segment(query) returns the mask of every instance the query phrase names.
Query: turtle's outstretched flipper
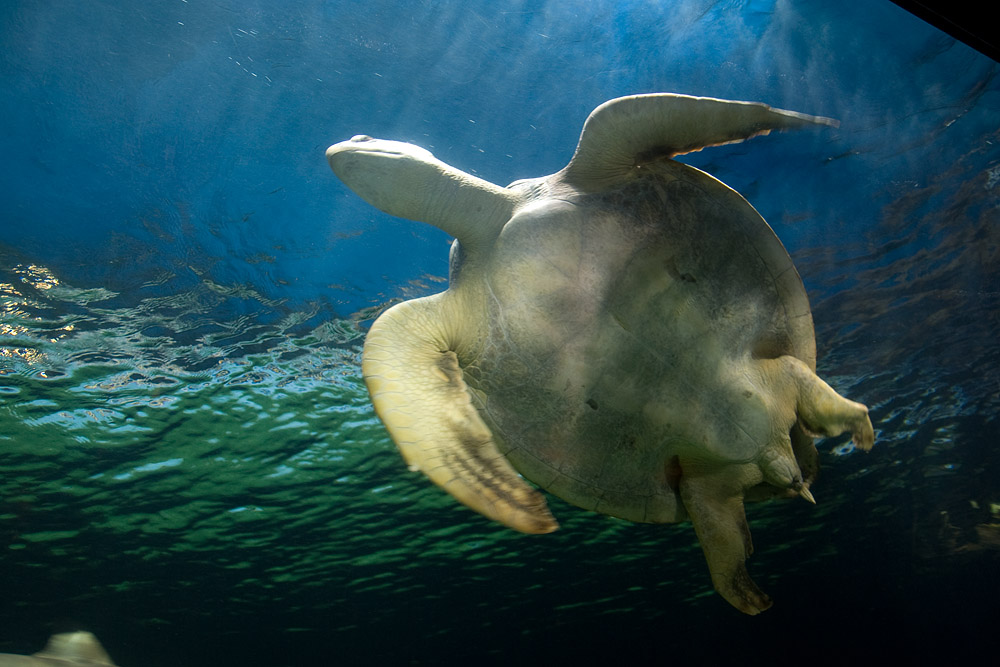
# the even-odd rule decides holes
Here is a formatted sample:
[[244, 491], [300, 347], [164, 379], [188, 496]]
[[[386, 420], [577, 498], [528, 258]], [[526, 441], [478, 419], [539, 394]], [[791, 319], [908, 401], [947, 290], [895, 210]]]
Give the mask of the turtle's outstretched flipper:
[[365, 343], [363, 355], [363, 373], [376, 411], [411, 469], [420, 471], [462, 503], [488, 517], [522, 532], [547, 533], [558, 528], [542, 495], [525, 482], [498, 450], [490, 431], [472, 404], [456, 354], [445, 342], [437, 310], [441, 297], [436, 296], [401, 303], [384, 313], [373, 325]]

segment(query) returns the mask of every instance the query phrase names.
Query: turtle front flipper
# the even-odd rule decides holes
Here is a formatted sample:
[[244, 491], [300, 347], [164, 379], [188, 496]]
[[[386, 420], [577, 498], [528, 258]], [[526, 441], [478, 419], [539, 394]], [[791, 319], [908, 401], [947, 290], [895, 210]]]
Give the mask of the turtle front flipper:
[[440, 312], [441, 295], [399, 303], [383, 314], [372, 326], [364, 345], [362, 371], [375, 409], [411, 470], [420, 470], [435, 483], [471, 509], [517, 530], [528, 533], [548, 533], [558, 528], [542, 495], [527, 484], [498, 450], [491, 432], [473, 406], [456, 354], [447, 342]]
[[761, 591], [749, 576], [744, 561], [753, 551], [752, 541], [746, 520], [743, 502], [743, 489], [751, 482], [743, 478], [755, 475], [751, 466], [740, 466], [712, 472], [702, 471], [695, 465], [681, 461], [682, 472], [679, 482], [680, 496], [694, 527], [705, 556], [716, 591], [735, 607], [746, 614], [755, 615], [769, 608], [772, 604], [771, 598]]
[[760, 103], [737, 101], [663, 93], [618, 97], [597, 107], [587, 119], [574, 156], [561, 174], [565, 181], [584, 191], [597, 191], [622, 180], [648, 163], [700, 150], [706, 147], [737, 142], [775, 130], [790, 130], [813, 125], [839, 127], [837, 120], [773, 108]]

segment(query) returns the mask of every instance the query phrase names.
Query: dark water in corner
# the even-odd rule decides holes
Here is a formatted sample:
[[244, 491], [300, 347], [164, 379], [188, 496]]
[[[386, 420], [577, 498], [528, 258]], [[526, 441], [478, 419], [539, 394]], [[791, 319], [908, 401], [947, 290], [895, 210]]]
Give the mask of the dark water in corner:
[[[996, 447], [1000, 383], [1000, 96], [996, 64], [886, 3], [866, 3], [864, 11], [816, 2], [374, 3], [370, 2], [210, 3], [176, 0], [130, 8], [114, 3], [7, 3], [0, 11], [3, 134], [0, 224], [0, 652], [33, 653], [51, 632], [84, 627], [96, 633], [121, 667], [540, 662], [560, 664], [597, 656], [656, 663], [779, 660], [827, 664], [868, 657], [873, 642], [902, 661], [988, 650], [1000, 584], [1000, 456]], [[519, 535], [483, 521], [407, 470], [371, 411], [359, 372], [359, 347], [371, 318], [392, 300], [441, 290], [448, 240], [430, 227], [388, 218], [362, 204], [330, 175], [321, 155], [327, 144], [361, 133], [419, 142], [450, 163], [499, 183], [554, 172], [568, 161], [585, 114], [606, 98], [656, 89], [759, 101], [841, 119], [841, 130], [769, 137], [699, 153], [688, 160], [739, 189], [771, 223], [794, 257], [813, 302], [822, 375], [840, 392], [870, 405], [877, 449], [860, 455], [841, 439], [823, 442], [816, 508], [797, 501], [753, 506], [748, 511], [756, 549], [748, 569], [777, 604], [760, 618], [744, 618], [714, 595], [691, 526], [641, 526], [588, 514], [549, 498], [563, 529], [545, 538]]]

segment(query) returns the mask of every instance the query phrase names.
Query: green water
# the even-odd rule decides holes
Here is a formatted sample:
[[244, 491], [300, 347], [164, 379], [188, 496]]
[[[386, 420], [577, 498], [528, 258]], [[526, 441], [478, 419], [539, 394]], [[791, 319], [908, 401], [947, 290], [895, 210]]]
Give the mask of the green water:
[[[827, 378], [848, 395], [887, 396], [872, 406], [880, 443], [872, 455], [857, 454], [844, 439], [821, 443], [823, 473], [814, 490], [820, 505], [782, 501], [748, 508], [756, 550], [748, 569], [777, 605], [752, 626], [715, 595], [691, 526], [642, 526], [584, 512], [549, 497], [562, 530], [545, 537], [510, 532], [459, 506], [421, 476], [407, 471], [370, 407], [359, 369], [365, 313], [346, 319], [327, 318], [320, 306], [294, 311], [244, 290], [202, 283], [190, 290], [161, 296], [153, 283], [130, 295], [73, 288], [43, 267], [17, 264], [0, 279], [3, 309], [0, 339], [0, 545], [3, 651], [31, 652], [52, 631], [82, 626], [95, 631], [121, 665], [321, 665], [334, 645], [344, 664], [443, 663], [465, 656], [586, 657], [596, 651], [657, 660], [661, 645], [647, 640], [661, 631], [698, 638], [669, 649], [672, 656], [715, 655], [739, 655], [738, 644], [794, 626], [799, 639], [815, 623], [829, 628], [851, 614], [869, 620], [907, 610], [905, 636], [920, 635], [932, 621], [913, 611], [916, 599], [946, 598], [964, 564], [992, 553], [974, 531], [989, 522], [991, 484], [981, 485], [983, 508], [971, 509], [966, 490], [970, 465], [955, 444], [970, 441], [969, 420], [982, 411], [957, 386], [928, 389], [918, 371]], [[710, 629], [723, 627], [738, 643], [712, 643]]]
[[[312, 632], [357, 640], [382, 623], [394, 624], [420, 601], [462, 599], [477, 630], [507, 623], [535, 605], [525, 591], [543, 592], [559, 581], [549, 612], [563, 616], [632, 611], [648, 592], [668, 588], [677, 599], [704, 596], [710, 591], [692, 532], [676, 529], [677, 544], [660, 559], [664, 566], [687, 567], [700, 573], [686, 586], [672, 586], [657, 574], [594, 587], [588, 577], [561, 577], [565, 553], [592, 559], [589, 568], [604, 568], [601, 544], [630, 542], [618, 565], [639, 568], [662, 536], [619, 521], [595, 521], [563, 505], [564, 534], [542, 542], [501, 529], [460, 507], [419, 476], [408, 472], [373, 414], [359, 372], [361, 335], [358, 320], [301, 324], [306, 317], [280, 317], [250, 295], [253, 313], [235, 321], [218, 321], [213, 314], [234, 297], [207, 286], [178, 296], [140, 299], [120, 308], [121, 296], [105, 291], [72, 289], [43, 267], [16, 265], [2, 284], [4, 319], [0, 363], [0, 441], [3, 451], [0, 505], [5, 627], [31, 632], [74, 618], [100, 630], [103, 641], [135, 641], [155, 644], [163, 628], [181, 636], [239, 636], [268, 620], [269, 646]], [[413, 634], [421, 642], [453, 633], [465, 622], [453, 620]], [[487, 597], [466, 597], [470, 587], [490, 591]], [[184, 642], [161, 651], [183, 651]], [[488, 607], [491, 617], [475, 620]]]

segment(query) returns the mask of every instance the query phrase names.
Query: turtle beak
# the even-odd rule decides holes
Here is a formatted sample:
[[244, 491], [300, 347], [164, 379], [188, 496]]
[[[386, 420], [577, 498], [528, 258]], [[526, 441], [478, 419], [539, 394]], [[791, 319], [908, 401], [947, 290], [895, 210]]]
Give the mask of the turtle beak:
[[349, 140], [337, 143], [329, 147], [326, 151], [326, 156], [327, 160], [336, 173], [337, 169], [334, 166], [334, 160], [337, 155], [346, 152], [362, 150], [365, 144], [376, 143], [376, 140], [367, 135], [356, 135]]

